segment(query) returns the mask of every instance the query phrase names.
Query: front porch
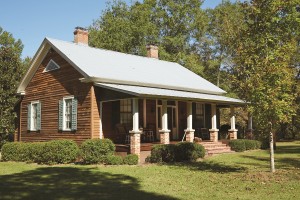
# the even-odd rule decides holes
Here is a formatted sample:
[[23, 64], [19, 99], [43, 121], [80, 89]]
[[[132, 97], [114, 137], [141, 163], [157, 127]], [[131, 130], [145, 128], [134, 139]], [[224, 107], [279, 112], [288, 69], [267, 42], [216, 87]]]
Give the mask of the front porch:
[[237, 130], [235, 126], [235, 107], [246, 104], [243, 101], [222, 96], [180, 91], [158, 88], [109, 84], [97, 84], [95, 88], [95, 96], [98, 102], [100, 118], [100, 138], [109, 138], [116, 144], [120, 144], [120, 148], [130, 147], [130, 153], [139, 155], [144, 149], [150, 150], [152, 144], [169, 144], [173, 142], [184, 141], [194, 142], [195, 137], [200, 141], [205, 141], [218, 142], [219, 138], [218, 136], [220, 124], [220, 118], [219, 109], [223, 107], [230, 108], [231, 112], [230, 121], [231, 126], [228, 132], [230, 139], [237, 139]]

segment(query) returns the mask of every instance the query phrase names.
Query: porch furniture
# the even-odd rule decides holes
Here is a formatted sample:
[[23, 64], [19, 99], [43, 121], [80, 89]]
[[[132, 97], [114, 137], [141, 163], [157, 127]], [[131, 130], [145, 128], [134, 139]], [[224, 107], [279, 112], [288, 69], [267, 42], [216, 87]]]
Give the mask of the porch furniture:
[[143, 131], [145, 139], [147, 140], [145, 141], [153, 142], [154, 140], [154, 134], [152, 129], [144, 129]]
[[207, 128], [201, 128], [202, 141], [203, 140], [207, 140], [205, 139], [209, 140], [210, 138], [209, 133]]
[[[115, 129], [116, 127], [116, 133], [121, 136], [122, 140], [124, 140], [125, 145], [126, 144], [129, 144], [130, 142], [130, 138], [129, 131], [128, 133], [124, 125], [122, 124], [116, 124]], [[125, 137], [125, 141], [124, 139]]]

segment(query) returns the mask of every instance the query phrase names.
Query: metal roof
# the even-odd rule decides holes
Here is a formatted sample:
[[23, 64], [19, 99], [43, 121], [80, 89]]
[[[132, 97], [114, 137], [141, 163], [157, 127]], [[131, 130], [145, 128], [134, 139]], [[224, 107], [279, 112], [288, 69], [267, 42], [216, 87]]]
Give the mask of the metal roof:
[[221, 104], [238, 104], [236, 105], [246, 104], [246, 102], [239, 99], [231, 98], [219, 95], [215, 95], [199, 93], [182, 91], [177, 90], [173, 90], [158, 88], [146, 87], [127, 85], [112, 84], [102, 83], [96, 83], [95, 86], [96, 86], [113, 90], [129, 94], [140, 97], [145, 97], [166, 98], [171, 97], [177, 99], [193, 100], [198, 101], [206, 101], [213, 102]]
[[118, 52], [90, 47], [85, 45], [53, 39], [47, 38], [45, 40], [50, 43], [53, 48], [57, 51], [76, 68], [83, 74], [86, 79], [92, 82], [99, 82], [140, 86], [155, 87], [167, 89], [181, 90], [193, 92], [198, 92], [210, 94], [224, 94], [226, 92], [213, 84], [177, 63], [164, 61], [156, 59], [122, 53]]

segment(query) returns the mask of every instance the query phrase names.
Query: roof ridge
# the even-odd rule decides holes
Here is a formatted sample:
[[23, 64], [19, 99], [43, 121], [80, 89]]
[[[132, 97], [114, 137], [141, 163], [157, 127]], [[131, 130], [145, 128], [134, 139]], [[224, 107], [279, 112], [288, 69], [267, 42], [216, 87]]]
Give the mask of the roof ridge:
[[86, 45], [78, 43], [76, 43], [69, 41], [62, 40], [48, 37], [45, 38], [50, 41], [53, 40], [55, 40], [61, 42], [67, 43], [72, 45], [79, 46], [87, 48], [92, 48], [92, 49], [105, 51], [121, 54], [128, 56], [133, 56], [139, 58], [146, 59], [150, 59], [154, 61], [162, 62], [173, 63], [179, 65], [180, 65], [179, 63], [165, 60], [162, 60], [154, 58], [146, 57], [147, 56], [136, 55], [128, 53], [121, 52], [107, 49], [99, 48]]

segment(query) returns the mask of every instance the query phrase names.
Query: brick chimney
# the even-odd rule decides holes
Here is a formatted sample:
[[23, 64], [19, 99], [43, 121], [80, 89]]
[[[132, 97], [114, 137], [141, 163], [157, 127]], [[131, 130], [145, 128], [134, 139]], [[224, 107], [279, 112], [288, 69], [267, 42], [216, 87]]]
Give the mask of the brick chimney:
[[158, 59], [158, 47], [155, 45], [148, 45], [146, 46], [147, 50], [147, 57], [151, 58], [155, 58]]
[[80, 27], [76, 27], [74, 31], [74, 43], [88, 45], [88, 30], [84, 28]]

